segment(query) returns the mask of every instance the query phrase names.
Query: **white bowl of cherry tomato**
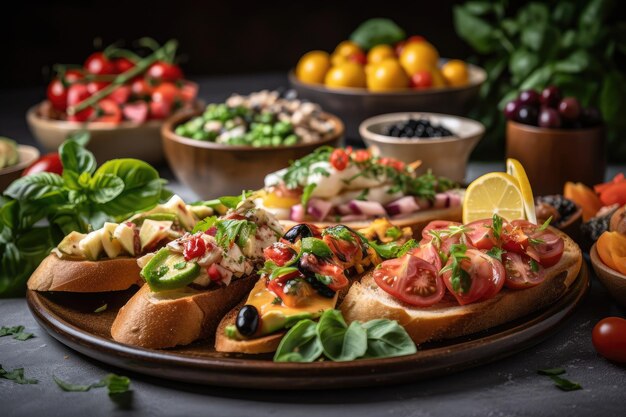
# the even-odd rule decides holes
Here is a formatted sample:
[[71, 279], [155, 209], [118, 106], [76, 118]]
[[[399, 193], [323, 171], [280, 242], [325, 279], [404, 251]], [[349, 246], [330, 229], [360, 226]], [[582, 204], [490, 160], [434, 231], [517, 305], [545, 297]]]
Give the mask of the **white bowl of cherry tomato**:
[[48, 86], [46, 100], [30, 108], [27, 113], [27, 122], [34, 136], [43, 147], [49, 150], [57, 149], [67, 136], [78, 131], [89, 131], [91, 138], [88, 147], [100, 161], [123, 157], [138, 158], [154, 164], [163, 160], [163, 151], [160, 136], [160, 129], [164, 120], [176, 112], [197, 109], [197, 84], [184, 79], [181, 68], [175, 62], [176, 41], [170, 41], [161, 46], [152, 42], [148, 53], [141, 54], [111, 46], [100, 52], [93, 52], [81, 67], [55, 66], [56, 74]]

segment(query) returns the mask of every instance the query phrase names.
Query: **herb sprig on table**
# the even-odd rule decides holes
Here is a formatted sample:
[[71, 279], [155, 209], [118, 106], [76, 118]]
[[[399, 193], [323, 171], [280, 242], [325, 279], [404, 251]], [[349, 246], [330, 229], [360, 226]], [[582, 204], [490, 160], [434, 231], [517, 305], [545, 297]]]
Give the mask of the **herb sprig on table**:
[[94, 155], [84, 147], [89, 139], [88, 134], [80, 133], [66, 140], [58, 149], [63, 166], [63, 175], [44, 172], [23, 177], [13, 182], [0, 198], [0, 296], [14, 296], [24, 293], [26, 280], [52, 248], [70, 231], [85, 233], [101, 227], [105, 221], [122, 221], [137, 212], [148, 210], [171, 194], [164, 189], [165, 180], [159, 178], [158, 172], [146, 162], [134, 159], [117, 159], [105, 162], [98, 169]]

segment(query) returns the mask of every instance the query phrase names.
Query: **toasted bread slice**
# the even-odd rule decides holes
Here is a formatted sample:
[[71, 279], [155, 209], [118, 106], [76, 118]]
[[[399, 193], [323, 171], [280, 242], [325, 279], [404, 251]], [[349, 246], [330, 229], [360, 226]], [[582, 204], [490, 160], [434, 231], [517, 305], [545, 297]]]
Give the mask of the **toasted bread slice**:
[[114, 340], [126, 344], [148, 348], [165, 348], [189, 344], [197, 340], [213, 336], [221, 318], [251, 290], [258, 278], [258, 275], [251, 275], [232, 281], [228, 286], [205, 290], [198, 290], [188, 287], [174, 291], [152, 292], [148, 285], [144, 285], [120, 310], [112, 325], [111, 334]]
[[54, 254], [50, 254], [41, 263], [28, 280], [28, 289], [36, 291], [59, 291], [85, 293], [105, 292], [125, 290], [134, 285], [142, 285], [143, 281], [140, 276], [140, 270], [136, 258], [124, 257], [94, 261], [82, 259], [77, 260], [60, 258]]
[[562, 236], [565, 242], [564, 254], [558, 264], [546, 270], [546, 280], [537, 286], [521, 290], [502, 289], [496, 296], [484, 301], [460, 306], [449, 293], [439, 304], [426, 308], [418, 308], [405, 304], [378, 287], [370, 273], [359, 283], [354, 283], [340, 307], [346, 322], [358, 320], [363, 322], [380, 318], [396, 320], [405, 328], [416, 344], [432, 341], [452, 338], [472, 334], [514, 320], [549, 305], [561, 296], [574, 281], [578, 275], [582, 264], [582, 255], [579, 247], [566, 235], [552, 228], [553, 232]]

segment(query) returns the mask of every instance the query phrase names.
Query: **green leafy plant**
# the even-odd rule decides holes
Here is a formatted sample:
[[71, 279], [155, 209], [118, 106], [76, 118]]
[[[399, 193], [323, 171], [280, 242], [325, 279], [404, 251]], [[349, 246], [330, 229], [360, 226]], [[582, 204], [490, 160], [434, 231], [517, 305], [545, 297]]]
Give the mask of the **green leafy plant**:
[[26, 280], [39, 264], [65, 235], [72, 231], [85, 233], [99, 228], [107, 221], [123, 221], [137, 212], [148, 210], [170, 195], [163, 187], [165, 181], [159, 178], [158, 172], [147, 163], [134, 159], [117, 159], [106, 162], [98, 168], [93, 154], [84, 148], [89, 136], [81, 133], [66, 140], [58, 149], [63, 166], [63, 175], [44, 172], [23, 177], [13, 182], [0, 198], [0, 296], [12, 296], [23, 294]]
[[275, 362], [312, 362], [323, 356], [334, 361], [349, 361], [362, 358], [381, 358], [408, 355], [416, 352], [416, 347], [404, 328], [395, 321], [386, 319], [377, 319], [363, 323], [355, 321], [348, 326], [339, 310], [327, 310], [322, 315], [318, 323], [309, 319], [301, 320], [288, 331], [281, 341], [274, 357]]
[[482, 63], [489, 77], [480, 90], [480, 101], [470, 116], [482, 121], [488, 127], [486, 136], [474, 154], [491, 158], [502, 155], [505, 122], [502, 112], [503, 106], [521, 91], [528, 89], [539, 89], [552, 84], [558, 86], [567, 95], [577, 97], [583, 105], [600, 108], [608, 128], [609, 146], [609, 158], [618, 161], [626, 161], [626, 141], [620, 140], [626, 133], [626, 119], [620, 116], [626, 111], [626, 81], [623, 64], [626, 53], [626, 23], [615, 18], [618, 2], [611, 0], [581, 0], [577, 1], [559, 0], [526, 3], [514, 13], [507, 0], [491, 1], [477, 0], [454, 7], [454, 23], [458, 35], [471, 45], [483, 58]]

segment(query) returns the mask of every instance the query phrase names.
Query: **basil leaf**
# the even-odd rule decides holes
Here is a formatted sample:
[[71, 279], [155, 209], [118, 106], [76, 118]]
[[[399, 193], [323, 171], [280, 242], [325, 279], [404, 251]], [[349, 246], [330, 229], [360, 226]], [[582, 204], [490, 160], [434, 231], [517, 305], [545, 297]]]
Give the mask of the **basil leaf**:
[[192, 231], [192, 235], [193, 234], [200, 232], [205, 232], [212, 227], [216, 225], [217, 220], [217, 216], [212, 216], [204, 219], [197, 223], [194, 227]]
[[282, 339], [274, 356], [274, 362], [312, 362], [319, 358], [323, 350], [320, 341], [316, 332], [316, 323], [308, 319], [300, 321], [289, 330]]
[[332, 257], [333, 253], [326, 243], [322, 240], [317, 238], [311, 237], [306, 237], [301, 240], [301, 252], [306, 253], [311, 253], [316, 256], [321, 258], [325, 258]]
[[51, 193], [57, 193], [62, 191], [64, 183], [62, 177], [57, 174], [45, 172], [35, 174], [26, 176], [18, 179], [11, 183], [4, 193], [4, 195], [20, 201], [25, 200], [36, 200], [44, 197]]
[[566, 369], [558, 367], [556, 368], [550, 368], [538, 370], [537, 373], [541, 375], [551, 376], [560, 375], [566, 373]]
[[24, 373], [24, 368], [17, 368], [13, 370], [9, 371], [3, 369], [2, 365], [0, 365], [0, 378], [10, 380], [16, 383], [21, 384], [37, 384], [39, 380], [33, 379], [25, 378]]
[[394, 44], [402, 40], [406, 37], [404, 30], [391, 20], [384, 18], [372, 18], [360, 24], [355, 31], [351, 34], [350, 39], [364, 49], [368, 50], [379, 44]]
[[124, 181], [115, 175], [109, 174], [101, 174], [93, 177], [90, 182], [89, 187], [91, 191], [91, 198], [95, 203], [103, 204], [112, 200], [121, 194], [125, 187]]
[[364, 355], [367, 349], [367, 334], [365, 330], [359, 322], [352, 322], [348, 328], [339, 310], [327, 310], [322, 314], [317, 327], [317, 333], [325, 355], [330, 359], [337, 361], [351, 361]]
[[79, 174], [86, 172], [92, 174], [96, 168], [96, 161], [94, 155], [75, 140], [66, 140], [59, 148], [59, 154], [63, 167], [64, 172], [66, 171], [72, 171]]
[[495, 48], [496, 43], [493, 35], [495, 28], [484, 19], [473, 14], [465, 6], [455, 6], [453, 9], [454, 25], [457, 33], [462, 38], [480, 53], [491, 53]]
[[127, 217], [136, 212], [147, 210], [155, 206], [159, 201], [163, 183], [155, 169], [147, 163], [138, 160], [124, 158], [126, 159], [117, 159], [106, 162], [95, 172], [94, 176], [109, 174], [119, 177], [124, 183], [124, 189], [112, 200], [102, 205], [102, 210], [107, 214], [120, 217]]
[[502, 254], [506, 253], [506, 250], [504, 250], [496, 246], [494, 246], [494, 247], [485, 253], [493, 258], [498, 260], [498, 261], [502, 262]]
[[241, 196], [224, 196], [218, 198], [219, 202], [226, 207], [230, 209], [232, 209], [236, 208], [238, 204], [242, 201]]
[[417, 349], [414, 343], [403, 327], [399, 325], [397, 321], [385, 319], [375, 319], [362, 324], [367, 333], [367, 350], [363, 358], [379, 358], [401, 356], [416, 353]]
[[554, 381], [556, 386], [560, 389], [564, 391], [570, 391], [582, 389], [582, 386], [578, 383], [573, 382], [564, 378], [555, 375], [551, 375], [550, 378]]
[[127, 377], [114, 374], [109, 374], [100, 382], [107, 387], [109, 395], [113, 395], [122, 394], [128, 392], [130, 387], [130, 379]]
[[8, 201], [4, 201], [0, 200], [0, 225], [12, 229], [16, 229], [19, 221], [19, 205], [17, 201], [13, 200]]

